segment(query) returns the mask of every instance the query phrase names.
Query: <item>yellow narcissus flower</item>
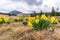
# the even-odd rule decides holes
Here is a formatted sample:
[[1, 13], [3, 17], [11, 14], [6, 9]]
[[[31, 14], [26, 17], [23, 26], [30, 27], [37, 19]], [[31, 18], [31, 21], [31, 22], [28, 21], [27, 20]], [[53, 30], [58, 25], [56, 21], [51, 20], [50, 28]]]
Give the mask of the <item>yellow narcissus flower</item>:
[[5, 17], [7, 18], [4, 18], [4, 21], [7, 22], [9, 21], [9, 18]]
[[10, 21], [9, 20], [9, 18], [5, 16], [0, 17], [6, 22]]
[[21, 18], [13, 18], [13, 20], [15, 20], [19, 21]]
[[6, 22], [10, 21], [9, 20], [9, 18], [5, 17], [2, 19]]
[[20, 20], [20, 18], [15, 18], [18, 20]]
[[43, 20], [47, 20], [48, 19], [45, 15], [41, 15], [41, 17]]
[[28, 22], [28, 26], [32, 26], [32, 23], [30, 22]]
[[33, 21], [33, 18], [32, 17], [28, 17], [28, 21], [31, 22]]
[[38, 16], [37, 14], [36, 19], [40, 17]]
[[39, 19], [36, 19], [35, 22], [37, 25], [39, 23]]
[[3, 21], [0, 17], [0, 22], [2, 22]]
[[35, 19], [35, 17], [31, 17], [31, 20], [34, 21]]
[[19, 20], [21, 18], [13, 18]]
[[54, 23], [56, 19], [54, 18], [56, 17], [51, 17], [50, 20], [51, 23]]
[[59, 23], [57, 19], [54, 21], [57, 23]]
[[20, 18], [15, 18], [18, 20], [20, 20]]
[[30, 18], [32, 17], [28, 17], [28, 20], [32, 19]]

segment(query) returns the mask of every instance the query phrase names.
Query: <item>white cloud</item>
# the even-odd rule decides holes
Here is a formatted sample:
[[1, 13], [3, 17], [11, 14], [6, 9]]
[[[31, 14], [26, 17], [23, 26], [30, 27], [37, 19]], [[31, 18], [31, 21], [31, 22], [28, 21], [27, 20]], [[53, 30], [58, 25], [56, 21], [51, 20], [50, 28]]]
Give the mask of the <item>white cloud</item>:
[[42, 0], [37, 0], [35, 1], [40, 2]]
[[[58, 7], [60, 8], [60, 0], [43, 0], [43, 1], [42, 5], [28, 5], [25, 1], [21, 1], [15, 2], [11, 0], [0, 0], [0, 12], [8, 12], [12, 10], [18, 10], [24, 12], [37, 11], [38, 12], [42, 9], [44, 12], [49, 11], [51, 11], [51, 9], [54, 5], [55, 9]], [[42, 0], [37, 0], [37, 2], [40, 2]]]
[[52, 7], [56, 8], [55, 9], [55, 10], [60, 7], [60, 0], [44, 0], [42, 5], [41, 8], [44, 12], [49, 11], [51, 11]]
[[28, 9], [29, 9], [27, 4], [24, 2], [13, 2], [9, 0], [4, 0], [6, 1], [3, 0], [1, 1], [0, 2], [1, 2], [0, 5], [0, 11], [3, 12], [8, 12], [12, 10], [26, 11], [26, 13]]

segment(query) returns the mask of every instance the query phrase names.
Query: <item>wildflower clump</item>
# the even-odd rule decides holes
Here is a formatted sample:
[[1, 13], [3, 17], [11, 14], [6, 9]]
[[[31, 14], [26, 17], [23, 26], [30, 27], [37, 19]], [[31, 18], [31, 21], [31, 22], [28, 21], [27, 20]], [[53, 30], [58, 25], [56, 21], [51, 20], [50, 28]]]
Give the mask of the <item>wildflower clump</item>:
[[0, 20], [0, 24], [3, 24], [3, 21], [1, 17]]
[[12, 20], [16, 22], [23, 21], [23, 19], [18, 17], [19, 18], [13, 18]]
[[60, 23], [57, 21], [59, 20], [54, 17], [51, 17], [50, 20], [51, 23]]
[[50, 17], [49, 19], [46, 15], [42, 14], [44, 15], [38, 16], [38, 15], [34, 17], [28, 17], [28, 25], [31, 26], [36, 30], [41, 30], [49, 28], [51, 24], [58, 23], [58, 20], [54, 17]]
[[3, 16], [1, 17], [0, 18], [0, 24], [7, 23], [9, 24], [10, 23], [10, 19], [8, 17], [4, 16]]
[[6, 17], [7, 16], [3, 16], [1, 17], [4, 23], [8, 23], [9, 25], [10, 21], [10, 18]]
[[41, 17], [43, 20], [47, 20], [48, 18], [47, 19], [46, 15], [41, 15]]
[[28, 17], [28, 25], [31, 26], [32, 26], [32, 24], [36, 17]]

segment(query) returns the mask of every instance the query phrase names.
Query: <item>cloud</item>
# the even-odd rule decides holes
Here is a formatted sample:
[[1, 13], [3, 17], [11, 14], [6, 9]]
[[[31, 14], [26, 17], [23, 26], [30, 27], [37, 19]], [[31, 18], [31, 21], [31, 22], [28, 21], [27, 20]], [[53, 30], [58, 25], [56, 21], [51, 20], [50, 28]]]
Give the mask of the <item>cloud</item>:
[[26, 3], [22, 2], [18, 3], [20, 2], [13, 2], [9, 0], [4, 0], [6, 1], [3, 0], [1, 1], [0, 2], [1, 2], [0, 5], [0, 11], [4, 11], [8, 12], [12, 10], [22, 10], [20, 11], [24, 10], [22, 11], [26, 10], [23, 8], [27, 8], [23, 6], [25, 5], [26, 7]]
[[12, 10], [18, 10], [24, 12], [29, 12], [33, 11], [40, 12], [40, 10], [43, 10], [43, 12], [50, 12], [52, 7], [53, 7], [54, 5], [55, 11], [57, 7], [60, 8], [60, 0], [0, 0], [0, 12], [10, 12]]
[[52, 7], [56, 8], [55, 9], [56, 12], [58, 7], [60, 10], [60, 0], [44, 0], [42, 5], [41, 8], [42, 10], [46, 12], [47, 10], [47, 12], [51, 12]]
[[35, 5], [29, 5], [24, 1], [17, 1], [17, 2], [9, 0], [4, 0], [0, 1], [1, 2], [0, 5], [0, 11], [8, 12], [12, 10], [18, 10], [24, 12], [30, 12], [28, 11], [38, 10], [38, 8], [37, 10], [38, 6], [34, 4]]
[[29, 5], [41, 5], [43, 0], [13, 0], [11, 1], [17, 2], [22, 1], [23, 3], [23, 1], [27, 3]]

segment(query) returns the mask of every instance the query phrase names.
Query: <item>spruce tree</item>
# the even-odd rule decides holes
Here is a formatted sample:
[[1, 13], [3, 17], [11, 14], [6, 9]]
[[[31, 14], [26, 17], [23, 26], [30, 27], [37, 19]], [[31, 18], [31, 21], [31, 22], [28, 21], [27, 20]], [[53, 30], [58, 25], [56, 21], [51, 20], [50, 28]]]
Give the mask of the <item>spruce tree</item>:
[[52, 9], [51, 16], [55, 16], [55, 11], [53, 6]]
[[41, 9], [40, 16], [43, 14]]

